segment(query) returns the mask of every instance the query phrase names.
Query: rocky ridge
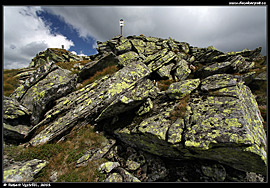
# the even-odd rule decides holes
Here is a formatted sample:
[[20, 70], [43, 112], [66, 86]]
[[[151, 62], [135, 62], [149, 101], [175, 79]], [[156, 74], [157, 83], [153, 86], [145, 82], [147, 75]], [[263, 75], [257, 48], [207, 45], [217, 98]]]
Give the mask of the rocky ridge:
[[[211, 46], [207, 48], [199, 48], [191, 46], [185, 42], [179, 42], [173, 39], [164, 39], [140, 35], [127, 37], [117, 36], [105, 42], [98, 42], [98, 54], [82, 58], [62, 49], [49, 49], [40, 53], [33, 59], [28, 68], [24, 69], [20, 75], [21, 85], [8, 97], [4, 97], [4, 142], [9, 143], [23, 145], [27, 147], [37, 147], [44, 144], [60, 142], [74, 127], [82, 127], [87, 124], [93, 125], [96, 131], [105, 132], [108, 138], [103, 147], [88, 150], [76, 163], [77, 168], [87, 165], [88, 161], [104, 158], [108, 160], [97, 169], [104, 176], [103, 181], [235, 181], [263, 181], [266, 176], [267, 159], [266, 146], [266, 135], [263, 125], [265, 121], [258, 106], [258, 102], [266, 106], [266, 99], [257, 101], [252, 91], [266, 86], [266, 70], [265, 59], [260, 55], [261, 47], [254, 50], [244, 50], [240, 52], [222, 52]], [[118, 67], [115, 73], [105, 75], [98, 79], [97, 73], [114, 66]], [[18, 181], [11, 178], [9, 167], [4, 173], [4, 181]], [[20, 168], [26, 169], [27, 162]], [[85, 84], [90, 77], [92, 82]], [[47, 162], [41, 161], [45, 166]]]

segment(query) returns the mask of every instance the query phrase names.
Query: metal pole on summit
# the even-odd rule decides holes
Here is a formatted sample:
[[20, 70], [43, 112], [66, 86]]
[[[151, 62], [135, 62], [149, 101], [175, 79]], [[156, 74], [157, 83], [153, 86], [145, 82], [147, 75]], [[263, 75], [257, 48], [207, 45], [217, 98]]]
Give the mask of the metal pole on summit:
[[120, 19], [120, 35], [123, 36], [123, 29], [124, 23], [123, 19]]

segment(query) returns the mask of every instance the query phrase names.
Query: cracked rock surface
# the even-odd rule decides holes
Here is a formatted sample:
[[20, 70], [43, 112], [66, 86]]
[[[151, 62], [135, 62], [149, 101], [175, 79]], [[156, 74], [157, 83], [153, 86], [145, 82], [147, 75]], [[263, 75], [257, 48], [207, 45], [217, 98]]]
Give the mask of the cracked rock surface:
[[[76, 163], [78, 168], [87, 165], [89, 160], [95, 160], [95, 156], [109, 160], [99, 167], [99, 172], [104, 175], [103, 181], [108, 182], [173, 181], [247, 181], [253, 179], [257, 180], [266, 175], [267, 163], [267, 138], [263, 125], [265, 121], [261, 113], [261, 106], [265, 101], [258, 97], [256, 91], [265, 84], [266, 65], [261, 62], [260, 48], [238, 52], [222, 52], [211, 46], [206, 48], [194, 47], [185, 42], [179, 42], [173, 39], [164, 39], [140, 35], [127, 37], [117, 36], [105, 42], [98, 42], [98, 54], [83, 58], [63, 50], [49, 49], [37, 55], [30, 64], [28, 74], [19, 74], [24, 80], [11, 96], [4, 98], [4, 139], [6, 143], [24, 144], [30, 147], [36, 147], [45, 144], [57, 142], [71, 131], [74, 127], [82, 122], [94, 125], [97, 131], [102, 131], [112, 139], [103, 148], [95, 149], [89, 149]], [[115, 72], [100, 76], [105, 70], [117, 67]], [[55, 62], [70, 63], [73, 68], [65, 68]], [[10, 179], [8, 175], [5, 181], [21, 181], [18, 179]], [[21, 169], [28, 169], [27, 164], [23, 164]]]

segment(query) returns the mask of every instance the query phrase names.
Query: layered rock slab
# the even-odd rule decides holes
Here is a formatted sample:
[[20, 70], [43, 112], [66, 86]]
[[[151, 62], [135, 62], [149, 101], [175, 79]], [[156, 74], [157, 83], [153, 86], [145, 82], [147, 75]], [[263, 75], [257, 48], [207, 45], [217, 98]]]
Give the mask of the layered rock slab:
[[[262, 119], [258, 108], [253, 106], [249, 107], [249, 100], [254, 100], [254, 97], [250, 99], [249, 90], [245, 85], [242, 89], [236, 88], [236, 91], [245, 96], [237, 99], [231, 96], [214, 96], [208, 97], [204, 100], [194, 98], [194, 100], [202, 101], [194, 105], [191, 104], [192, 115], [190, 124], [187, 124], [187, 129], [184, 135], [185, 142], [185, 146], [197, 154], [195, 156], [200, 158], [216, 160], [222, 163], [227, 164], [237, 169], [245, 171], [250, 171], [265, 174], [266, 172], [266, 153], [265, 148], [266, 140], [262, 124]], [[242, 93], [244, 89], [249, 94]]]
[[31, 77], [26, 80], [24, 84], [17, 88], [11, 96], [13, 98], [17, 99], [22, 105], [26, 107], [32, 112], [31, 121], [32, 124], [36, 124], [42, 119], [42, 115], [47, 109], [49, 105], [57, 99], [69, 93], [75, 89], [77, 76], [70, 73], [72, 72], [61, 68], [51, 62], [46, 64], [42, 65], [33, 73]]
[[[196, 158], [214, 160], [233, 167], [239, 170], [255, 172], [262, 174], [266, 174], [266, 138], [262, 124], [263, 120], [254, 97], [248, 87], [237, 77], [233, 77], [233, 75], [221, 74], [208, 77], [201, 81], [200, 86], [190, 96], [185, 117], [172, 121], [170, 117], [178, 102], [166, 102], [161, 106], [155, 108], [160, 108], [160, 114], [154, 113], [137, 125], [135, 123], [128, 127], [117, 130], [114, 132], [121, 140], [133, 146], [157, 155], [177, 159], [187, 159]], [[154, 101], [154, 107], [158, 104]]]
[[4, 111], [3, 118], [3, 126], [4, 140], [5, 142], [16, 143], [14, 144], [19, 143], [24, 141], [24, 138], [26, 134], [27, 134], [31, 127], [30, 120], [31, 115], [31, 111], [22, 105], [15, 99], [8, 97], [4, 96], [3, 105], [3, 113]]
[[48, 162], [44, 160], [32, 159], [34, 160], [27, 161], [23, 163], [19, 164], [16, 164], [6, 168], [3, 173], [3, 181], [6, 182], [29, 182], [33, 180], [35, 175], [43, 169], [48, 163]]
[[[125, 111], [127, 105], [135, 99], [128, 100], [128, 92], [135, 92], [129, 97], [141, 96], [141, 103], [143, 102], [143, 98], [147, 99], [150, 85], [145, 89], [136, 88], [139, 81], [143, 81], [146, 76], [150, 74], [149, 70], [143, 63], [137, 62], [128, 65], [114, 74], [110, 78], [104, 79], [98, 84], [95, 82], [87, 88], [84, 88], [79, 91], [72, 93], [63, 100], [61, 102], [58, 107], [57, 104], [53, 113], [61, 114], [60, 112], [63, 105], [69, 104], [71, 108], [51, 123], [43, 130], [30, 141], [30, 145], [39, 145], [51, 141], [56, 138], [60, 135], [74, 126], [79, 120], [83, 119], [87, 119], [90, 121], [94, 121], [97, 117], [97, 121], [103, 118], [112, 116]], [[121, 108], [114, 111], [106, 110], [110, 107], [118, 103], [117, 101], [124, 103], [125, 105]], [[78, 100], [72, 105], [70, 101], [74, 100], [74, 98]], [[109, 112], [107, 116], [103, 116], [106, 114], [106, 111]]]

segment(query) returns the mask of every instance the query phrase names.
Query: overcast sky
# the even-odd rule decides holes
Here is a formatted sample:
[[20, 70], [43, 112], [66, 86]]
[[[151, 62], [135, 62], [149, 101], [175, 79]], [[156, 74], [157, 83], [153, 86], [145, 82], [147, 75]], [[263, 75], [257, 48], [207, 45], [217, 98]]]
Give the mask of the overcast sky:
[[144, 34], [146, 36], [151, 36], [163, 38], [172, 38], [178, 41], [188, 42], [190, 45], [200, 47], [207, 47], [211, 45], [224, 52], [231, 51], [239, 51], [246, 48], [251, 49], [256, 49], [259, 45], [263, 47], [263, 55], [266, 55], [266, 41], [267, 37], [266, 24], [266, 6], [162, 6], [56, 6], [38, 7], [32, 6], [28, 7], [22, 6], [17, 7], [7, 6], [4, 9], [4, 68], [19, 68], [28, 66], [32, 58], [39, 52], [44, 50], [49, 47], [60, 47], [63, 43], [66, 49], [78, 54], [79, 55], [90, 55], [95, 53], [96, 41], [105, 41], [110, 39], [120, 33], [119, 22], [121, 18], [125, 21], [124, 32], [124, 36]]

